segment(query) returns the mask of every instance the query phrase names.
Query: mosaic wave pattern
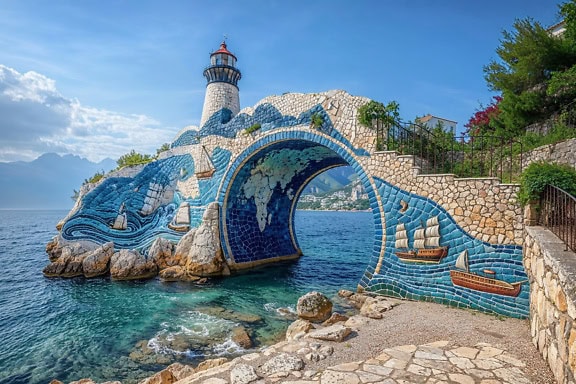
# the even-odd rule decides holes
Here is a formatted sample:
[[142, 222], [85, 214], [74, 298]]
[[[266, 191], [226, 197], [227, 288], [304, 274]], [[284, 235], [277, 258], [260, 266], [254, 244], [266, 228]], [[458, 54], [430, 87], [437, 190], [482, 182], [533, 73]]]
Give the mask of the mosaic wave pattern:
[[258, 106], [254, 111], [253, 115], [249, 115], [245, 113], [241, 113], [231, 118], [231, 111], [224, 108], [212, 115], [200, 130], [199, 132], [191, 130], [183, 133], [173, 142], [172, 147], [194, 144], [198, 143], [198, 138], [213, 135], [229, 138], [234, 138], [240, 132], [257, 123], [261, 124], [260, 132], [266, 132], [277, 128], [290, 127], [310, 124], [312, 115], [317, 114], [322, 116], [323, 123], [317, 130], [331, 136], [344, 144], [358, 155], [370, 155], [367, 151], [361, 148], [354, 148], [352, 144], [337, 130], [333, 126], [330, 118], [322, 106], [319, 104], [306, 111], [302, 112], [297, 118], [293, 116], [284, 115], [273, 105], [269, 103], [265, 103]]
[[[367, 275], [363, 277], [362, 284], [370, 290], [394, 296], [418, 300], [429, 300], [453, 306], [477, 309], [482, 311], [500, 313], [508, 316], [524, 318], [529, 315], [529, 286], [522, 262], [522, 247], [512, 245], [493, 245], [473, 238], [458, 226], [449, 214], [440, 206], [431, 200], [402, 190], [380, 179], [375, 179], [381, 197], [384, 202], [385, 219], [387, 224], [385, 236], [386, 246], [384, 258], [379, 273], [374, 273], [379, 255], [374, 255]], [[437, 264], [428, 264], [408, 263], [401, 260], [395, 255], [396, 228], [398, 223], [404, 223], [407, 230], [409, 243], [413, 244], [414, 232], [431, 216], [437, 216], [440, 224], [441, 246], [448, 246], [448, 255]], [[495, 272], [495, 278], [511, 283], [522, 282], [520, 294], [516, 297], [493, 294], [456, 286], [451, 282], [450, 271], [454, 266], [457, 258], [464, 250], [468, 250], [470, 271], [476, 273], [488, 269]], [[403, 204], [407, 203], [408, 207], [403, 213]], [[376, 232], [376, 239], [381, 236]]]
[[[194, 174], [194, 163], [191, 155], [180, 155], [148, 163], [142, 171], [133, 177], [120, 177], [108, 178], [83, 197], [82, 208], [67, 221], [62, 229], [63, 238], [70, 241], [89, 240], [99, 243], [113, 241], [116, 249], [138, 249], [144, 252], [156, 237], [160, 236], [177, 242], [183, 234], [167, 228], [181, 202], [186, 201], [190, 202], [191, 228], [199, 225], [206, 205], [215, 199], [218, 185], [224, 173], [231, 156], [229, 151], [217, 147], [212, 155], [216, 171], [212, 179], [199, 181], [200, 196], [193, 199], [184, 199], [175, 189], [175, 185], [178, 180], [185, 181]], [[127, 218], [127, 227], [124, 231], [110, 228], [122, 206]], [[147, 202], [157, 203], [150, 208], [150, 213], [144, 210]]]

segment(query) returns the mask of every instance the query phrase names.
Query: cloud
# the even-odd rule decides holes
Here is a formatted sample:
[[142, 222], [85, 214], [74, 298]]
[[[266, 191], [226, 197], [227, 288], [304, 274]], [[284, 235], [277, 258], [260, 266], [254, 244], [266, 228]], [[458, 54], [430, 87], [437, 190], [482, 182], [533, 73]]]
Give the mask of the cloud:
[[81, 105], [78, 100], [66, 98], [58, 92], [55, 81], [41, 74], [32, 71], [21, 73], [0, 64], [0, 161], [31, 160], [46, 152], [69, 153], [81, 156], [93, 161], [99, 161], [106, 157], [117, 158], [133, 149], [142, 153], [152, 153], [165, 142], [171, 142], [177, 129], [163, 127], [159, 122], [146, 115], [126, 114]]

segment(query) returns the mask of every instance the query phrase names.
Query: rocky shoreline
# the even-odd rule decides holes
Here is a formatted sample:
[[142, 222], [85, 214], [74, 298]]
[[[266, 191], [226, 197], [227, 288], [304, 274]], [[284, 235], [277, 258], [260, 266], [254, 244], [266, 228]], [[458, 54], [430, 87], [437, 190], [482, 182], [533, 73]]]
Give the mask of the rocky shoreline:
[[[297, 307], [299, 318], [288, 327], [284, 341], [232, 359], [220, 358], [206, 360], [194, 367], [176, 363], [144, 380], [139, 384], [213, 384], [286, 383], [290, 384], [371, 383], [403, 384], [412, 383], [479, 383], [483, 384], [526, 383], [555, 383], [553, 375], [530, 342], [528, 325], [525, 320], [502, 318], [466, 310], [456, 309], [430, 303], [402, 301], [374, 295], [341, 290], [339, 294], [357, 311], [350, 317], [332, 310], [332, 303], [323, 294], [312, 292], [300, 298]], [[92, 380], [84, 379], [70, 384], [94, 384]], [[462, 334], [452, 327], [457, 325], [461, 327]], [[61, 383], [55, 379], [51, 384]]]
[[189, 230], [176, 245], [169, 240], [159, 237], [151, 245], [146, 254], [141, 253], [135, 249], [125, 249], [115, 250], [114, 243], [110, 242], [100, 245], [88, 241], [74, 242], [68, 242], [58, 235], [45, 247], [51, 263], [44, 268], [43, 272], [46, 277], [61, 277], [68, 278], [80, 276], [91, 278], [108, 275], [114, 280], [135, 280], [148, 279], [157, 276], [164, 281], [204, 281], [206, 277], [230, 275], [230, 270], [222, 253], [220, 241], [219, 218], [219, 205], [215, 202], [208, 205], [204, 213], [200, 227]]

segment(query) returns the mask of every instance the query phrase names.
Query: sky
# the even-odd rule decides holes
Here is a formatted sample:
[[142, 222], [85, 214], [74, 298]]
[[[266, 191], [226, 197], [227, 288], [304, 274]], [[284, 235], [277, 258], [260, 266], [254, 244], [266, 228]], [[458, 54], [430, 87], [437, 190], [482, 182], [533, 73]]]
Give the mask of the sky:
[[204, 0], [0, 0], [0, 162], [30, 161], [47, 152], [78, 155], [95, 162], [107, 157], [115, 159], [131, 150], [152, 154], [164, 143], [171, 142], [183, 127], [199, 124], [206, 85], [202, 72], [209, 63], [209, 54], [217, 49], [226, 35], [229, 50], [235, 54], [242, 77], [239, 83], [241, 107], [250, 107], [268, 95], [290, 92], [320, 92], [337, 89], [385, 103], [394, 100], [400, 104], [400, 114], [405, 121], [429, 114], [457, 121], [460, 130], [479, 106], [489, 104], [494, 93], [489, 90], [483, 76], [483, 66], [498, 58], [495, 52], [504, 30], [511, 31], [514, 20], [529, 17], [547, 27], [558, 22], [558, 1], [546, 0], [283, 0]]

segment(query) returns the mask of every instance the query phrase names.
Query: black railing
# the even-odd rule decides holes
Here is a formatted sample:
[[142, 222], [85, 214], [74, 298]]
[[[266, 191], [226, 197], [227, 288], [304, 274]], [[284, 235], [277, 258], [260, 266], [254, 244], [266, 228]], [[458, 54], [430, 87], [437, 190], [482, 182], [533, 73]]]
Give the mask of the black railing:
[[576, 253], [576, 198], [560, 188], [547, 184], [541, 196], [540, 203], [540, 208], [538, 224], [547, 228], [563, 241], [566, 245], [566, 250], [570, 249]]
[[455, 136], [453, 132], [447, 132], [437, 129], [431, 130], [419, 124], [399, 122], [389, 125], [376, 121], [374, 123], [377, 135], [377, 150], [393, 150], [405, 155], [415, 155], [415, 166], [419, 167], [422, 174], [436, 174], [445, 173], [454, 174], [460, 177], [497, 177], [503, 182], [513, 182], [522, 171], [522, 142], [497, 136]]

